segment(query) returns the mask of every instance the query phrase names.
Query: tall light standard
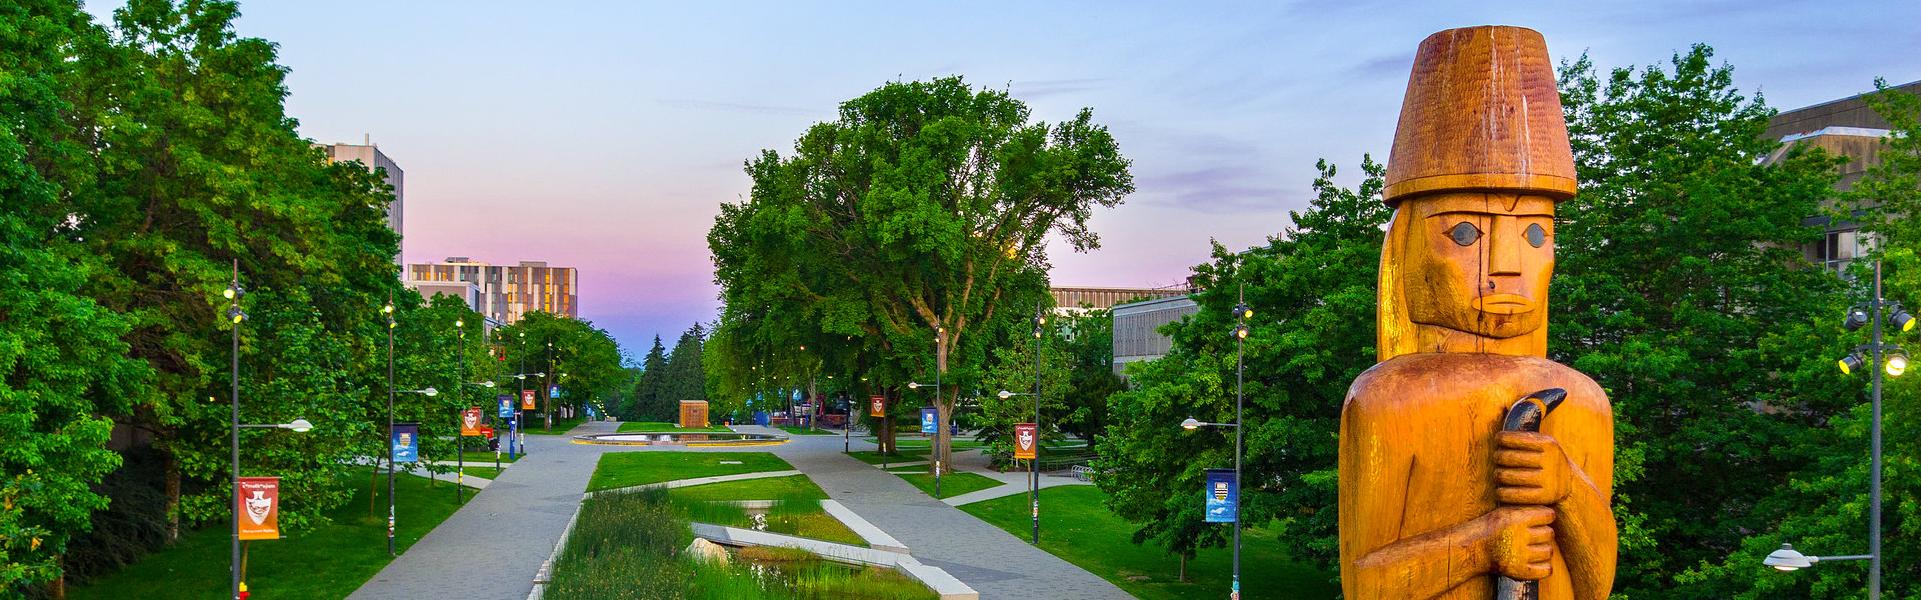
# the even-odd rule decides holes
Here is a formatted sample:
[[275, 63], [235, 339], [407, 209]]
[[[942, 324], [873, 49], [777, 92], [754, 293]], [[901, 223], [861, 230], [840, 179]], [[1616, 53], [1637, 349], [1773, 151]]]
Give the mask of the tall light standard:
[[1883, 372], [1894, 377], [1902, 375], [1908, 365], [1908, 357], [1898, 345], [1883, 343], [1883, 310], [1888, 313], [1888, 322], [1902, 332], [1913, 331], [1918, 320], [1896, 303], [1888, 302], [1883, 298], [1881, 261], [1875, 260], [1873, 267], [1872, 297], [1868, 305], [1851, 308], [1844, 322], [1846, 330], [1854, 331], [1871, 324], [1869, 343], [1857, 347], [1837, 363], [1843, 374], [1850, 374], [1866, 366], [1871, 379], [1871, 468], [1869, 515], [1869, 554], [1816, 557], [1805, 556], [1786, 543], [1763, 560], [1765, 565], [1783, 571], [1792, 571], [1824, 562], [1859, 560], [1869, 560], [1869, 600], [1877, 600], [1881, 597], [1882, 549], [1882, 481], [1883, 477], [1882, 410]]
[[[1181, 428], [1191, 431], [1203, 426], [1233, 428], [1235, 432], [1235, 484], [1237, 488], [1244, 485], [1242, 477], [1243, 427], [1244, 342], [1249, 333], [1248, 321], [1254, 313], [1245, 301], [1243, 282], [1238, 293], [1237, 305], [1233, 308], [1236, 325], [1234, 332], [1236, 343], [1236, 415], [1234, 423], [1212, 423], [1199, 421], [1191, 417], [1182, 422]], [[1233, 540], [1233, 574], [1230, 597], [1239, 598], [1239, 581], [1241, 549], [1241, 533], [1240, 500], [1238, 491], [1233, 507], [1234, 515]]]
[[[945, 433], [945, 425], [941, 420], [940, 402], [944, 399], [941, 394], [941, 376], [940, 351], [944, 345], [944, 327], [937, 327], [937, 351], [936, 380], [932, 387], [936, 404], [935, 409], [935, 437], [929, 452], [933, 459], [935, 482], [935, 499], [941, 499], [941, 485], [943, 466], [942, 461], [941, 442]], [[917, 389], [924, 386], [918, 383], [910, 382], [908, 385], [909, 389]]]
[[[551, 430], [552, 426], [552, 401], [553, 380], [550, 378], [545, 381], [546, 390], [542, 390], [544, 394], [543, 410], [544, 430]], [[551, 341], [546, 342], [547, 352], [548, 372], [554, 372], [553, 359], [553, 345]]]
[[391, 291], [389, 301], [381, 308], [388, 327], [388, 374], [386, 387], [388, 392], [387, 413], [387, 436], [383, 442], [388, 448], [388, 485], [389, 513], [387, 521], [387, 539], [390, 556], [397, 555], [395, 548], [395, 504], [394, 500], [395, 484], [395, 450], [392, 443], [394, 432], [394, 420], [393, 409], [395, 396], [394, 383], [395, 376], [394, 357], [394, 332], [397, 325], [394, 315], [393, 293]]
[[[464, 446], [459, 446], [456, 451], [460, 453], [459, 478], [457, 482], [457, 490], [464, 485]], [[489, 389], [496, 387], [496, 382], [489, 380], [480, 382], [463, 382], [465, 386], [470, 386], [481, 387]], [[496, 470], [500, 469], [498, 446], [496, 442], [494, 449], [494, 455], [496, 459]], [[457, 492], [457, 502], [462, 498], [462, 492]], [[494, 440], [497, 442], [499, 433], [496, 431]], [[464, 372], [464, 361], [462, 368]]]

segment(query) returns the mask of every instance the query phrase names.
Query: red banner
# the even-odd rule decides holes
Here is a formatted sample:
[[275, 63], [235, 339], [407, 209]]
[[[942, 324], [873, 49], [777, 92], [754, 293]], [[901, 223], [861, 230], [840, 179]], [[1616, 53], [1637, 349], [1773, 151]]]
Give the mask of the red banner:
[[521, 409], [526, 410], [534, 410], [537, 408], [535, 400], [535, 390], [521, 390]]
[[462, 412], [461, 423], [461, 436], [467, 437], [484, 436], [480, 429], [482, 418], [481, 409], [475, 407], [471, 407]]
[[1015, 425], [1014, 443], [1014, 459], [1034, 459], [1037, 455], [1038, 433], [1037, 424], [1031, 423], [1020, 423]]
[[236, 481], [236, 507], [238, 514], [238, 537], [242, 540], [268, 540], [279, 539], [278, 516], [280, 506], [279, 489], [279, 477], [242, 477]]
[[885, 397], [880, 395], [870, 396], [870, 408], [869, 415], [876, 418], [885, 416]]

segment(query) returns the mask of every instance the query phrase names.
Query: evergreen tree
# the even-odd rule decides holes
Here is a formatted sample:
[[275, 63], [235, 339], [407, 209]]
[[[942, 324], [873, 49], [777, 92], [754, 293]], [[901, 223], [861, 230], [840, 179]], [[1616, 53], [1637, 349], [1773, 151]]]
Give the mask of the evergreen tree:
[[660, 337], [655, 335], [652, 346], [643, 359], [633, 394], [630, 415], [626, 420], [647, 421], [674, 421], [678, 416], [667, 411], [660, 402], [662, 395], [662, 381], [667, 369], [667, 361]]

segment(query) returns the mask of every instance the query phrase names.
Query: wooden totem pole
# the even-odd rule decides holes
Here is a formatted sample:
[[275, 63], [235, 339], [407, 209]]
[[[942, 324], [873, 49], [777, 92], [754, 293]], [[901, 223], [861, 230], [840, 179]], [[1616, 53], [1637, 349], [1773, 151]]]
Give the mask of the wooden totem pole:
[[1491, 26], [1444, 30], [1425, 39], [1418, 49], [1389, 161], [1384, 200], [1396, 209], [1383, 249], [1379, 281], [1378, 363], [1353, 382], [1343, 406], [1339, 450], [1340, 559], [1347, 599], [1605, 599], [1615, 574], [1617, 532], [1610, 505], [1613, 462], [1612, 412], [1602, 388], [1579, 372], [1545, 358], [1548, 287], [1554, 262], [1554, 211], [1577, 187], [1554, 71], [1541, 34], [1524, 28]]

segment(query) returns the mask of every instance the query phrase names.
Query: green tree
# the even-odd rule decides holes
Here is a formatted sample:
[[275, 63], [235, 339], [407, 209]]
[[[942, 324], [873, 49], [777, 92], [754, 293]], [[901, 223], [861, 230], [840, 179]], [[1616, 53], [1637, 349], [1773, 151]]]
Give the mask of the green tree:
[[673, 408], [677, 421], [679, 400], [706, 400], [706, 377], [702, 362], [703, 346], [705, 342], [705, 332], [701, 324], [696, 323], [681, 335], [666, 361], [658, 401]]
[[[789, 157], [767, 150], [745, 166], [754, 183], [749, 200], [724, 205], [708, 238], [725, 304], [719, 327], [751, 330], [733, 337], [732, 347], [751, 352], [754, 359], [799, 382], [808, 369], [831, 368], [868, 377], [881, 389], [939, 374], [949, 383], [934, 404], [950, 419], [960, 390], [978, 379], [999, 320], [1045, 293], [1045, 239], [1054, 233], [1078, 251], [1098, 246], [1098, 238], [1085, 224], [1095, 206], [1114, 207], [1133, 189], [1127, 162], [1104, 127], [1095, 124], [1088, 109], [1060, 123], [1031, 123], [1028, 107], [1001, 91], [972, 89], [959, 77], [922, 82], [894, 82], [842, 104], [836, 121], [816, 124], [797, 141]], [[804, 355], [795, 350], [804, 345], [816, 350]], [[948, 458], [944, 444], [934, 458]]]
[[1069, 374], [1070, 382], [1066, 397], [1067, 412], [1059, 417], [1061, 430], [1093, 445], [1107, 430], [1107, 399], [1125, 389], [1125, 381], [1113, 371], [1113, 317], [1108, 309], [1089, 309], [1057, 318], [1060, 327], [1054, 343], [1063, 344], [1070, 358]]
[[[1586, 57], [1562, 66], [1561, 89], [1582, 190], [1558, 208], [1556, 239], [1558, 266], [1551, 299], [1550, 356], [1593, 377], [1611, 394], [1617, 431], [1616, 508], [1622, 535], [1616, 593], [1633, 598], [1751, 598], [1762, 550], [1742, 543], [1797, 509], [1786, 499], [1791, 475], [1824, 457], [1836, 441], [1828, 425], [1860, 402], [1853, 384], [1834, 374], [1833, 358], [1845, 352], [1838, 319], [1846, 305], [1840, 279], [1824, 269], [1808, 268], [1796, 249], [1821, 233], [1803, 224], [1833, 192], [1836, 161], [1817, 152], [1792, 152], [1775, 161], [1763, 161], [1779, 144], [1761, 136], [1773, 111], [1735, 89], [1731, 67], [1711, 63], [1712, 49], [1697, 45], [1665, 65], [1598, 74]], [[1744, 565], [1739, 571], [1696, 569], [1723, 562]]]
[[662, 380], [667, 368], [667, 360], [664, 347], [659, 336], [655, 335], [652, 346], [643, 359], [640, 373], [636, 381], [631, 406], [627, 420], [646, 421], [675, 421], [660, 401], [662, 397]]
[[1190, 558], [1199, 547], [1225, 544], [1229, 530], [1201, 522], [1204, 469], [1233, 465], [1232, 430], [1183, 431], [1177, 424], [1189, 416], [1212, 422], [1232, 422], [1235, 409], [1235, 353], [1233, 308], [1245, 284], [1246, 302], [1255, 309], [1245, 347], [1246, 378], [1243, 426], [1247, 428], [1241, 515], [1247, 524], [1272, 526], [1290, 552], [1332, 571], [1336, 555], [1336, 439], [1341, 399], [1353, 377], [1374, 364], [1375, 291], [1383, 227], [1391, 214], [1381, 201], [1383, 167], [1364, 156], [1361, 185], [1353, 190], [1335, 185], [1336, 167], [1322, 160], [1308, 209], [1290, 214], [1295, 225], [1263, 246], [1237, 253], [1215, 244], [1213, 262], [1196, 267], [1199, 312], [1163, 328], [1174, 339], [1171, 352], [1158, 360], [1128, 365], [1129, 389], [1110, 398], [1107, 433], [1099, 439], [1100, 467], [1113, 475], [1096, 479], [1116, 513], [1138, 524], [1135, 541], [1151, 541]]
[[87, 160], [84, 147], [69, 142], [75, 121], [84, 121], [60, 95], [76, 76], [75, 52], [104, 44], [104, 37], [72, 1], [29, 1], [0, 6], [0, 46], [0, 70], [7, 82], [0, 86], [0, 199], [0, 315], [0, 427], [0, 556], [0, 595], [18, 597], [51, 583], [57, 588], [62, 574], [61, 558], [73, 538], [88, 528], [92, 513], [107, 507], [107, 498], [94, 489], [121, 461], [106, 445], [113, 423], [106, 415], [124, 410], [123, 399], [148, 378], [144, 366], [125, 357], [127, 345], [118, 338], [129, 330], [127, 321], [84, 296], [81, 289], [97, 260], [70, 259], [54, 248], [69, 243], [56, 234], [64, 216], [62, 184], [49, 177], [56, 164]]

